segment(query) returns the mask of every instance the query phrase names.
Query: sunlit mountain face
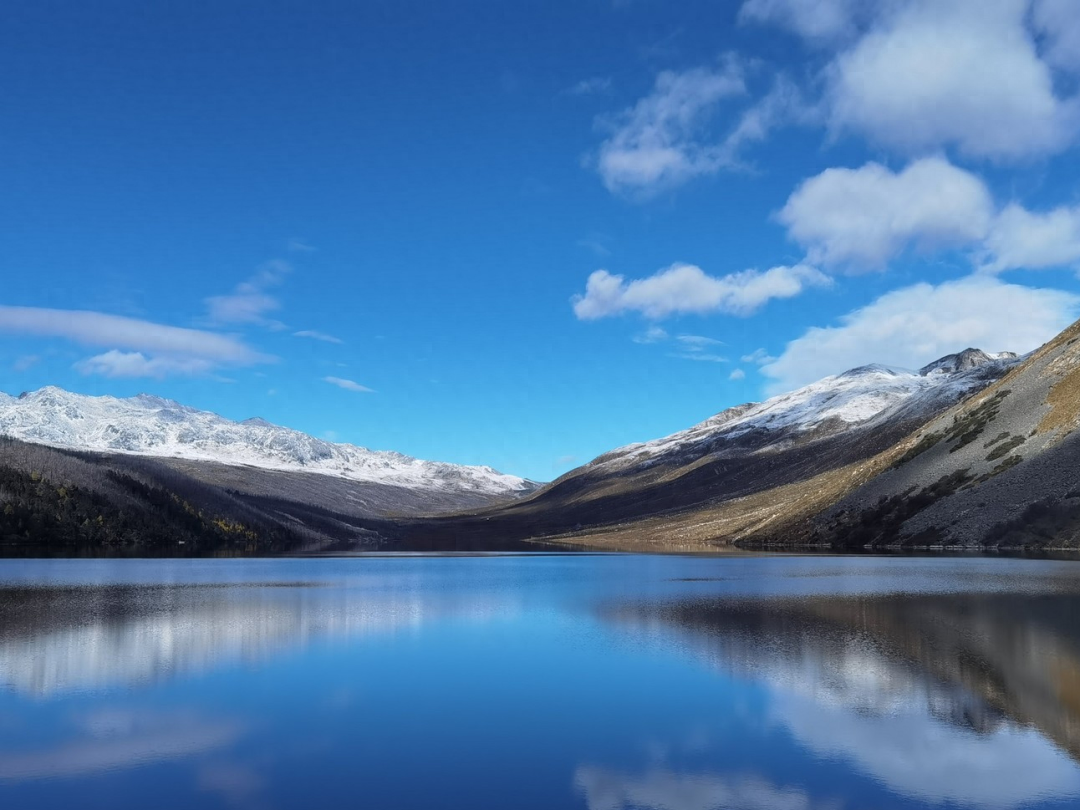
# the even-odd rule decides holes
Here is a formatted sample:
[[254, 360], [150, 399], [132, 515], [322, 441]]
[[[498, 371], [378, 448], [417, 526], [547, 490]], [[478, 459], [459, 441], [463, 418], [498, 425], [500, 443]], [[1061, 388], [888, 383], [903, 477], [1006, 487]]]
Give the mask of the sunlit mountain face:
[[430, 808], [450, 794], [469, 808], [553, 808], [596, 810], [812, 810], [956, 808], [1066, 810], [1080, 799], [1080, 633], [1072, 619], [1080, 606], [1079, 563], [980, 559], [784, 557], [480, 556], [437, 558], [420, 555], [311, 560], [97, 561], [9, 562], [0, 583], [0, 800], [10, 807], [64, 807], [89, 795], [89, 806], [334, 807], [361, 800], [377, 807]]

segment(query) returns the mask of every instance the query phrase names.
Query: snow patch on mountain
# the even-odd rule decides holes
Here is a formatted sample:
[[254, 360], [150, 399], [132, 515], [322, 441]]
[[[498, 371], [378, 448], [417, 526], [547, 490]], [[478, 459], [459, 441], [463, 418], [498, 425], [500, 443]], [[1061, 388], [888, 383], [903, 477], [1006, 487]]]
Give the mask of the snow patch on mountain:
[[79, 395], [51, 386], [15, 397], [0, 392], [0, 434], [27, 441], [69, 449], [209, 461], [232, 465], [247, 465], [267, 469], [325, 474], [359, 481], [438, 491], [506, 494], [532, 491], [534, 483], [484, 466], [468, 466], [420, 460], [394, 452], [374, 451], [358, 446], [327, 442], [298, 431], [271, 424], [257, 417], [238, 423], [164, 398], [143, 394], [128, 399]]
[[1010, 352], [992, 355], [973, 348], [944, 357], [916, 371], [874, 364], [854, 368], [760, 403], [749, 403], [728, 409], [686, 430], [656, 440], [625, 446], [599, 457], [592, 464], [598, 467], [645, 466], [707, 448], [709, 452], [721, 450], [726, 442], [753, 435], [772, 434], [775, 439], [794, 439], [814, 431], [833, 433], [897, 415], [914, 416], [922, 412], [929, 415], [947, 402], [954, 402], [986, 385], [1019, 361], [1018, 355]]

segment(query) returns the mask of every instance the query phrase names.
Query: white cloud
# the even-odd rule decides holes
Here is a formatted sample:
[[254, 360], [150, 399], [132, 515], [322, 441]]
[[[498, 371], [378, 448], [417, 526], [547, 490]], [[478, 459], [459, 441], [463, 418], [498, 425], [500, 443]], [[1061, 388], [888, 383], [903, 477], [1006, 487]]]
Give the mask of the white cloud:
[[736, 381], [745, 380], [746, 374], [744, 370], [740, 368], [735, 368], [729, 375], [729, 380]]
[[63, 338], [87, 345], [201, 358], [220, 364], [248, 365], [272, 359], [253, 350], [237, 338], [208, 331], [169, 326], [131, 318], [89, 311], [61, 310], [27, 307], [0, 306], [0, 331], [43, 337]]
[[592, 95], [606, 93], [611, 89], [612, 81], [610, 77], [592, 77], [578, 82], [566, 91], [569, 95], [580, 96]]
[[297, 237], [293, 237], [287, 241], [287, 248], [290, 252], [297, 253], [309, 253], [316, 252], [317, 249], [309, 244], [303, 239]]
[[360, 393], [371, 393], [373, 390], [354, 381], [337, 377], [329, 376], [321, 378], [326, 382], [341, 388], [345, 390]]
[[160, 379], [170, 375], [191, 376], [206, 374], [215, 369], [216, 363], [205, 358], [176, 356], [162, 356], [148, 357], [140, 352], [124, 352], [114, 349], [102, 354], [75, 363], [76, 370], [85, 375], [97, 375], [113, 378], [129, 378], [148, 377]]
[[12, 367], [14, 371], [21, 372], [26, 371], [38, 363], [41, 359], [39, 355], [24, 355], [17, 358]]
[[1080, 71], [1080, 17], [1075, 0], [1036, 0], [1033, 9], [1033, 20], [1036, 30], [1045, 37], [1047, 61], [1059, 68], [1072, 71]]
[[723, 155], [727, 165], [736, 166], [740, 164], [739, 153], [746, 144], [764, 141], [773, 130], [782, 125], [790, 123], [808, 123], [820, 119], [820, 111], [805, 100], [801, 91], [790, 79], [783, 75], [778, 75], [771, 90], [764, 96], [742, 113], [736, 126], [722, 141], [718, 154]]
[[206, 299], [209, 320], [215, 324], [259, 324], [273, 326], [279, 325], [267, 319], [267, 314], [280, 308], [280, 303], [267, 290], [278, 285], [291, 270], [291, 265], [278, 259], [265, 263], [254, 276], [236, 287], [233, 293], [227, 295], [213, 296]]
[[705, 353], [694, 350], [687, 350], [682, 352], [669, 355], [674, 358], [701, 362], [722, 363], [730, 362], [727, 357], [710, 353]]
[[1034, 288], [1004, 283], [994, 276], [975, 276], [935, 286], [924, 282], [887, 293], [869, 304], [842, 317], [838, 326], [812, 328], [788, 344], [780, 357], [762, 367], [762, 373], [770, 379], [769, 394], [786, 392], [821, 378], [872, 362], [906, 368], [917, 368], [941, 356], [974, 346], [990, 352], [1011, 351], [1022, 353], [1033, 350], [1074, 321], [1080, 309], [1080, 297], [1060, 290]]
[[306, 338], [336, 344], [343, 344], [344, 341], [336, 337], [322, 332], [311, 330], [301, 330], [293, 333], [294, 337]]
[[775, 361], [776, 358], [772, 356], [763, 348], [758, 348], [752, 352], [741, 357], [741, 361], [745, 363], [751, 363], [761, 365]]
[[983, 269], [996, 272], [1019, 268], [1034, 269], [1080, 265], [1080, 207], [1061, 207], [1045, 213], [1033, 213], [1015, 204], [1010, 204], [996, 218], [984, 245], [986, 260]]
[[666, 341], [670, 335], [661, 327], [653, 325], [649, 327], [646, 331], [638, 335], [635, 335], [632, 339], [635, 343], [646, 344], [651, 344]]
[[856, 12], [872, 5], [864, 0], [747, 0], [739, 11], [739, 22], [773, 23], [786, 28], [806, 39], [816, 43], [826, 43], [854, 34]]
[[788, 228], [788, 236], [807, 248], [809, 262], [846, 270], [881, 269], [909, 248], [925, 251], [952, 248], [970, 249], [975, 265], [988, 272], [1080, 266], [1080, 207], [1060, 207], [1047, 212], [1032, 212], [1013, 202], [998, 212], [986, 184], [976, 175], [956, 167], [941, 157], [918, 159], [897, 173], [873, 161], [857, 169], [831, 168], [807, 180], [796, 189], [776, 217]]
[[788, 229], [788, 235], [808, 249], [810, 261], [852, 268], [881, 268], [910, 245], [920, 249], [969, 246], [988, 232], [993, 213], [993, 200], [980, 178], [956, 167], [938, 156], [915, 161], [897, 174], [873, 161], [858, 169], [833, 168], [807, 180], [794, 191], [777, 217]]
[[750, 314], [771, 299], [794, 297], [810, 286], [823, 286], [830, 283], [829, 278], [813, 267], [804, 265], [775, 267], [766, 271], [748, 270], [720, 277], [708, 276], [697, 265], [675, 264], [649, 277], [628, 282], [622, 277], [600, 269], [589, 276], [585, 294], [576, 296], [572, 300], [575, 313], [580, 320], [591, 320], [636, 311], [651, 319], [658, 319], [677, 314], [720, 312], [741, 315]]
[[723, 341], [713, 338], [705, 336], [688, 334], [680, 334], [675, 338], [683, 347], [687, 351], [699, 352], [713, 346], [723, 345]]
[[663, 767], [656, 767], [638, 776], [596, 767], [582, 766], [575, 773], [575, 786], [584, 796], [588, 810], [723, 810], [728, 807], [743, 810], [812, 810], [820, 805], [799, 789], [773, 785], [759, 777], [743, 775], [738, 777], [707, 773], [679, 773]]
[[954, 146], [972, 156], [1011, 159], [1050, 153], [1065, 147], [1076, 130], [1076, 104], [1056, 97], [1051, 67], [1040, 59], [1025, 19], [1030, 0], [914, 0], [904, 3], [890, 3], [863, 37], [837, 58], [829, 68], [831, 124], [834, 131], [855, 131], [878, 143], [909, 153]]
[[730, 159], [723, 149], [708, 141], [707, 124], [721, 100], [747, 93], [742, 68], [736, 61], [730, 59], [719, 69], [697, 68], [683, 72], [665, 71], [658, 75], [652, 92], [608, 124], [613, 133], [600, 145], [597, 167], [606, 186], [610, 191], [647, 193], [677, 185], [693, 177], [713, 173], [729, 163]]

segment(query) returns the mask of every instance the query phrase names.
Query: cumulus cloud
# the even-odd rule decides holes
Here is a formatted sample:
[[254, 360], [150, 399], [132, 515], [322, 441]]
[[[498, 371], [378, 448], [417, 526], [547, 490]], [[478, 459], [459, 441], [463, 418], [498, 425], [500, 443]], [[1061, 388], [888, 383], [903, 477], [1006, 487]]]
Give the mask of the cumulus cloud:
[[215, 369], [215, 363], [205, 358], [174, 356], [164, 356], [148, 357], [140, 352], [124, 352], [117, 350], [111, 350], [105, 353], [85, 359], [75, 364], [76, 370], [85, 375], [98, 375], [110, 378], [131, 378], [148, 377], [160, 379], [171, 375], [192, 376], [205, 374]]
[[857, 169], [831, 168], [807, 180], [796, 189], [776, 216], [791, 237], [807, 250], [809, 262], [850, 271], [881, 269], [909, 248], [924, 251], [953, 248], [969, 249], [975, 265], [986, 272], [1080, 266], [1080, 206], [1064, 206], [1046, 212], [1030, 211], [1014, 202], [997, 211], [987, 185], [976, 175], [956, 167], [940, 156], [915, 161], [897, 173], [873, 161]]
[[301, 330], [293, 333], [294, 337], [306, 338], [336, 344], [344, 344], [341, 339], [329, 334], [313, 330]]
[[693, 177], [713, 173], [730, 162], [729, 154], [708, 139], [707, 124], [721, 100], [747, 93], [742, 66], [732, 58], [719, 68], [697, 68], [683, 72], [665, 71], [658, 75], [652, 93], [606, 124], [612, 133], [601, 145], [597, 159], [597, 168], [607, 188], [612, 191], [646, 193], [680, 184]]
[[1022, 268], [1033, 269], [1068, 266], [1080, 266], [1080, 207], [1062, 207], [1043, 213], [1031, 212], [1016, 204], [1009, 204], [996, 218], [984, 245], [986, 260], [983, 269], [993, 272]]
[[585, 294], [575, 296], [572, 300], [575, 315], [582, 320], [592, 320], [636, 311], [653, 320], [679, 314], [703, 314], [715, 312], [740, 315], [749, 315], [771, 299], [794, 297], [808, 287], [828, 285], [831, 281], [818, 270], [807, 265], [780, 266], [764, 271], [748, 270], [719, 277], [709, 276], [697, 266], [686, 264], [675, 264], [649, 277], [628, 282], [623, 276], [599, 270], [589, 275]]
[[1033, 21], [1036, 29], [1045, 39], [1047, 61], [1059, 68], [1071, 71], [1080, 71], [1080, 19], [1075, 0], [1035, 0], [1033, 11]]
[[[1025, 20], [1030, 0], [913, 0], [882, 5], [886, 10], [849, 49], [838, 55], [828, 70], [830, 122], [834, 132], [857, 132], [880, 144], [909, 153], [954, 146], [971, 156], [1013, 160], [1062, 150], [1074, 135], [1077, 121], [1075, 102], [1057, 97], [1051, 67], [1041, 59]], [[1042, 14], [1051, 19], [1059, 8], [1054, 4]]]
[[280, 284], [292, 267], [286, 262], [279, 260], [273, 260], [263, 265], [253, 277], [238, 285], [231, 294], [208, 297], [205, 302], [208, 310], [208, 319], [215, 324], [257, 324], [275, 327], [280, 324], [267, 318], [267, 314], [280, 308], [280, 302], [267, 291]]
[[371, 393], [373, 390], [352, 380], [331, 376], [321, 378], [326, 382], [348, 391], [360, 393]]
[[729, 375], [729, 380], [733, 381], [737, 381], [744, 380], [746, 376], [745, 371], [740, 368], [735, 368]]
[[762, 372], [769, 380], [769, 394], [783, 393], [835, 373], [872, 362], [906, 368], [917, 368], [941, 356], [973, 346], [990, 352], [1009, 351], [1024, 353], [1037, 348], [1075, 320], [1080, 309], [1080, 297], [1061, 290], [1035, 288], [1005, 283], [996, 277], [981, 275], [935, 285], [921, 283], [887, 293], [868, 305], [843, 316], [837, 326], [811, 328], [787, 345], [780, 357], [762, 366]]
[[778, 216], [791, 237], [808, 249], [810, 261], [853, 269], [880, 268], [910, 245], [923, 249], [966, 246], [982, 238], [988, 231], [994, 208], [990, 193], [980, 179], [937, 156], [915, 161], [898, 173], [872, 161], [859, 169], [831, 168], [803, 182], [790, 197]]

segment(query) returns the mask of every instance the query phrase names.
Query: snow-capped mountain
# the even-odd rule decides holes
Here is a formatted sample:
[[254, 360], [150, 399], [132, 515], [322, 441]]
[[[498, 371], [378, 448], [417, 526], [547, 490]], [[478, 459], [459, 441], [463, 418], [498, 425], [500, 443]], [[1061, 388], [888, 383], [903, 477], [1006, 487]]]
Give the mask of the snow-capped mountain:
[[773, 449], [810, 435], [823, 436], [890, 419], [920, 417], [926, 418], [1003, 375], [1020, 358], [1013, 353], [988, 354], [976, 349], [969, 349], [939, 359], [916, 371], [875, 364], [855, 368], [759, 403], [750, 403], [730, 408], [686, 430], [655, 440], [626, 446], [602, 455], [589, 466], [599, 470], [615, 470], [683, 460], [687, 455], [768, 447]]
[[481, 466], [467, 466], [419, 460], [395, 452], [375, 451], [353, 445], [332, 443], [255, 418], [237, 422], [169, 400], [144, 394], [125, 399], [79, 395], [51, 386], [15, 397], [0, 392], [0, 434], [25, 441], [78, 450], [207, 461], [267, 469], [324, 474], [357, 481], [444, 492], [464, 492], [497, 495], [531, 491], [534, 483]]

